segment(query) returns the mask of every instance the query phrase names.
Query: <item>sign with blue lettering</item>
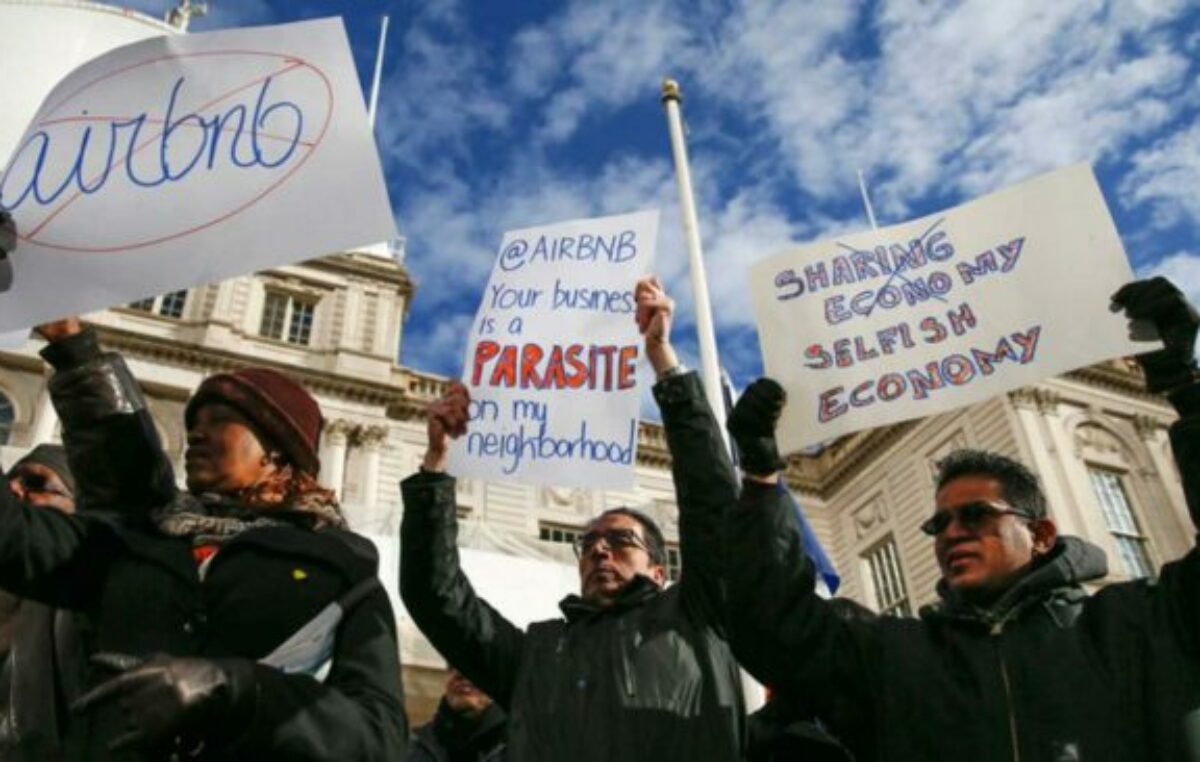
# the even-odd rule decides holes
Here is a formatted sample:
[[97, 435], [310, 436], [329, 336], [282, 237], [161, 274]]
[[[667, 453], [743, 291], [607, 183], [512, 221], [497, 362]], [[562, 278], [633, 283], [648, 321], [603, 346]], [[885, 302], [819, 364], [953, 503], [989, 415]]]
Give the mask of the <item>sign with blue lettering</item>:
[[506, 233], [468, 341], [462, 381], [471, 394], [469, 430], [457, 440], [451, 453], [451, 470], [458, 475], [536, 484], [594, 488], [629, 488], [634, 484], [639, 414], [637, 372], [641, 343], [635, 320], [634, 285], [650, 268], [655, 252], [658, 212], [650, 211], [610, 217], [574, 221]]
[[1056, 171], [937, 214], [899, 225], [802, 246], [757, 263], [749, 273], [766, 373], [784, 385], [790, 399], [780, 430], [780, 444], [790, 452], [850, 432], [942, 412], [1105, 359], [1148, 350], [1129, 339], [1125, 318], [1109, 310], [1110, 295], [1134, 276], [1091, 168], [1083, 163]]
[[25, 327], [72, 312], [82, 312], [395, 237], [393, 217], [345, 31], [339, 18], [284, 25], [155, 38], [111, 51], [73, 70], [47, 97], [0, 175], [0, 202], [17, 220], [19, 240], [12, 256], [12, 283], [0, 296], [0, 331]]

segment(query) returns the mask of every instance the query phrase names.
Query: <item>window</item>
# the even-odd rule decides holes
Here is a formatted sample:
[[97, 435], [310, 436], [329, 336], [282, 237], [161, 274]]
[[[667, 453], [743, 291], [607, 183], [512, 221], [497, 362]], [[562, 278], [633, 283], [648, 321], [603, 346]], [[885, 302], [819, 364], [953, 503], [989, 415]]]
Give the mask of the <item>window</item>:
[[260, 335], [270, 338], [277, 339], [300, 345], [308, 345], [310, 341], [316, 305], [314, 301], [275, 291], [267, 291], [259, 331]]
[[682, 569], [682, 563], [680, 551], [678, 545], [673, 543], [668, 543], [666, 547], [666, 568], [668, 579], [673, 582], [679, 581], [680, 576]]
[[182, 317], [187, 297], [187, 290], [178, 290], [156, 297], [149, 298], [129, 303], [128, 308], [177, 319]]
[[911, 612], [897, 547], [892, 536], [888, 536], [862, 555], [862, 560], [877, 610], [883, 615], [910, 616]]
[[1146, 546], [1146, 539], [1141, 531], [1131, 506], [1119, 473], [1089, 466], [1089, 476], [1109, 531], [1113, 536], [1123, 566], [1129, 578], [1139, 578], [1153, 576], [1153, 569]]
[[549, 542], [573, 545], [577, 539], [583, 532], [582, 528], [555, 524], [544, 522], [539, 523], [539, 540]]
[[15, 409], [10, 399], [2, 393], [0, 393], [0, 445], [8, 444], [10, 439], [15, 419]]

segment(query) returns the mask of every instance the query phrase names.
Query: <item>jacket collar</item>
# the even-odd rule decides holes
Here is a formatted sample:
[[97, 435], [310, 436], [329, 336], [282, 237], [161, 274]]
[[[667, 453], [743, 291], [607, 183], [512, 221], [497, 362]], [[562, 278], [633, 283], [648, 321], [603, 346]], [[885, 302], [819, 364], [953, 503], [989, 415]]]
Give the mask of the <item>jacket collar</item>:
[[432, 731], [440, 744], [450, 750], [455, 750], [490, 745], [499, 741], [507, 720], [505, 712], [496, 704], [491, 704], [479, 715], [470, 717], [451, 711], [444, 698], [440, 703], [431, 726]]
[[612, 603], [605, 606], [586, 600], [575, 594], [571, 594], [562, 600], [559, 605], [568, 622], [574, 622], [590, 617], [603, 615], [607, 613], [619, 613], [638, 606], [662, 593], [662, 589], [651, 579], [643, 575], [638, 575], [621, 589]]
[[1075, 600], [1086, 596], [1080, 584], [1107, 576], [1107, 563], [1105, 553], [1098, 547], [1077, 537], [1060, 536], [1051, 552], [1034, 562], [1030, 569], [994, 602], [988, 606], [973, 605], [953, 593], [943, 579], [938, 582], [937, 589], [941, 601], [923, 608], [920, 613], [923, 618], [943, 618], [973, 621], [989, 627], [1013, 619], [1032, 606], [1056, 598]]

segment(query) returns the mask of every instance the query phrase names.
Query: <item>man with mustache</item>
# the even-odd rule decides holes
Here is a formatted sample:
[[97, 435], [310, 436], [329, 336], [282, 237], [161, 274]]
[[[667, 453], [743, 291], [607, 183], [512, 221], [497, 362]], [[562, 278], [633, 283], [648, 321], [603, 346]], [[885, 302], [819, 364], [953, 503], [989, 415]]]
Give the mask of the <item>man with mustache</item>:
[[647, 276], [636, 285], [637, 320], [647, 355], [659, 379], [653, 391], [662, 411], [680, 510], [682, 578], [667, 590], [663, 533], [647, 515], [629, 508], [613, 508], [590, 521], [577, 542], [581, 593], [562, 600], [563, 618], [536, 623], [522, 631], [477, 597], [461, 569], [456, 545], [455, 482], [446, 472], [448, 439], [466, 433], [468, 389], [458, 383], [429, 408], [428, 449], [420, 472], [401, 483], [405, 508], [401, 534], [401, 595], [415, 622], [447, 660], [509, 712], [509, 760], [563, 762], [662, 760], [740, 760], [743, 747], [744, 713], [738, 670], [729, 652], [721, 612], [718, 562], [723, 514], [736, 500], [737, 482], [715, 420], [707, 404], [697, 375], [682, 370], [668, 337], [674, 305], [655, 277]]
[[[1196, 662], [1200, 637], [1200, 552], [1164, 566], [1158, 579], [1112, 584], [1090, 598], [1081, 585], [1107, 573], [1103, 552], [1082, 540], [1059, 535], [1036, 477], [1020, 463], [998, 454], [972, 450], [956, 451], [939, 464], [934, 511], [919, 527], [932, 538], [941, 574], [939, 603], [922, 610], [920, 619], [844, 617], [814, 593], [814, 570], [801, 549], [791, 513], [773, 475], [781, 463], [773, 435], [785, 401], [781, 386], [762, 378], [746, 391], [727, 423], [743, 454], [744, 487], [738, 508], [728, 517], [725, 574], [732, 646], [742, 664], [759, 679], [802, 701], [804, 710], [816, 714], [859, 759], [1088, 760], [1190, 760], [1187, 727], [1200, 721], [1200, 671]], [[1194, 348], [1200, 317], [1171, 283], [1160, 278], [1125, 285], [1112, 299], [1131, 319], [1153, 321], [1166, 348], [1140, 356], [1150, 392], [1165, 392], [1181, 416], [1169, 432], [1193, 521], [1200, 517], [1200, 383]]]

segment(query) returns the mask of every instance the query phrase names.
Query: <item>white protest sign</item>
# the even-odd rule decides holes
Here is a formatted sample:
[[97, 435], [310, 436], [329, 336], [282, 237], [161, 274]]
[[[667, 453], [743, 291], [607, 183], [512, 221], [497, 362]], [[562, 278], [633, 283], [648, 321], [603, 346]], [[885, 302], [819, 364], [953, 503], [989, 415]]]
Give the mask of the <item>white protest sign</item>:
[[941, 412], [1101, 360], [1147, 350], [1129, 340], [1125, 318], [1109, 311], [1110, 295], [1133, 275], [1098, 185], [1088, 165], [1074, 165], [919, 220], [797, 248], [754, 265], [750, 277], [766, 374], [781, 382], [790, 396], [779, 434], [781, 446], [789, 452], [845, 433]]
[[452, 469], [457, 475], [538, 484], [598, 488], [631, 488], [638, 440], [639, 398], [636, 381], [641, 342], [636, 325], [633, 291], [637, 279], [649, 270], [655, 252], [658, 212], [652, 211], [576, 221], [506, 233], [467, 345], [463, 376], [472, 398], [467, 434], [457, 440], [451, 454]]
[[115, 49], [75, 69], [49, 93], [0, 177], [0, 203], [12, 211], [19, 234], [10, 287], [0, 294], [0, 331], [21, 328], [74, 312], [82, 312], [394, 237], [395, 227], [346, 36], [340, 18], [285, 25], [156, 38]]

